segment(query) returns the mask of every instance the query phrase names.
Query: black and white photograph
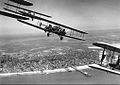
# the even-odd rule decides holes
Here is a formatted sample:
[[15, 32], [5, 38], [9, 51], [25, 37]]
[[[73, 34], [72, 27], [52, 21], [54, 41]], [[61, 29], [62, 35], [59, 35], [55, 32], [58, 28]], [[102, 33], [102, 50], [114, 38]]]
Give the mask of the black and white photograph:
[[120, 24], [120, 0], [0, 0], [0, 84], [120, 84]]

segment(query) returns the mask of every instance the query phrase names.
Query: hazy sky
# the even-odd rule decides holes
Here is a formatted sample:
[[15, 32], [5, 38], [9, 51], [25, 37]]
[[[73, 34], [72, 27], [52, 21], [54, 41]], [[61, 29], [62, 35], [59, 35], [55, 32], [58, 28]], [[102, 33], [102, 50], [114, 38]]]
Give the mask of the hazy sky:
[[[29, 0], [34, 3], [34, 7], [25, 7], [27, 8], [35, 10], [39, 12], [45, 13], [52, 16], [53, 18], [52, 20], [65, 24], [69, 26], [69, 25], [78, 29], [85, 30], [85, 31], [89, 29], [89, 30], [94, 29], [114, 29], [119, 28], [120, 30], [120, 0]], [[42, 32], [32, 27], [22, 24], [18, 22], [14, 19], [2, 16], [1, 14], [0, 17], [0, 34], [11, 34], [32, 33], [36, 33]], [[0, 10], [1, 8], [1, 11], [4, 6], [4, 2], [7, 2], [7, 0], [0, 0]]]

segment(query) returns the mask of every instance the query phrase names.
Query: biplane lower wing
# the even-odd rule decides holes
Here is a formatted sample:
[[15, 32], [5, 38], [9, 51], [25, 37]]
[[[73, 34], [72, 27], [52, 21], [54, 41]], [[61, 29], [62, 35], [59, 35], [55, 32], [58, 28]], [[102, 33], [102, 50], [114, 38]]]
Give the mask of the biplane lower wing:
[[29, 2], [25, 0], [9, 0], [12, 2], [22, 5], [29, 6], [33, 6], [33, 3]]
[[103, 71], [108, 72], [113, 74], [120, 75], [120, 72], [106, 68], [96, 64], [92, 64], [88, 66], [91, 67], [91, 68]]
[[17, 19], [28, 20], [30, 19], [22, 16], [21, 16], [9, 13], [2, 11], [0, 11], [0, 15], [1, 15], [13, 18]]
[[[42, 30], [48, 32], [46, 31], [50, 32], [49, 31], [43, 28], [32, 24], [21, 20], [17, 20], [20, 22], [31, 26]], [[69, 36], [65, 35], [63, 35], [63, 36], [74, 39], [79, 40], [86, 41], [83, 39], [81, 39]], [[58, 33], [52, 32], [53, 33], [57, 34]]]
[[85, 41], [86, 40], [82, 39], [70, 36], [66, 35], [63, 36], [74, 39], [79, 40]]
[[43, 28], [32, 24], [21, 20], [17, 20], [20, 22], [24, 24], [26, 24], [33, 27], [40, 29], [44, 31], [48, 31]]

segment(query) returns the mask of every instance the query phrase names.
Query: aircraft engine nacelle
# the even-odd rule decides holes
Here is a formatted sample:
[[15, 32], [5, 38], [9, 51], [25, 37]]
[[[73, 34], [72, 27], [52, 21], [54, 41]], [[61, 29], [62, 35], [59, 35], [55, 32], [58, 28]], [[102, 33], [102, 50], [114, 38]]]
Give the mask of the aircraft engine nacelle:
[[52, 29], [53, 32], [58, 32], [60, 28], [57, 26], [53, 26]]

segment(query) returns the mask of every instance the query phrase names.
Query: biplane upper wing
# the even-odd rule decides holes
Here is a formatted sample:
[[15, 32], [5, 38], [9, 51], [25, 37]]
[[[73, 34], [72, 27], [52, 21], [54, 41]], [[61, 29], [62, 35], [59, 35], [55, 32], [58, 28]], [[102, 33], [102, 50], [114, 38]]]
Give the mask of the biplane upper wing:
[[23, 16], [27, 16], [35, 19], [42, 20], [46, 22], [51, 23], [56, 25], [61, 26], [68, 29], [78, 32], [84, 34], [89, 34], [87, 33], [73, 28], [59, 23], [52, 21], [51, 21], [47, 19], [46, 19], [33, 15], [20, 11]]
[[93, 43], [93, 45], [106, 49], [108, 49], [108, 50], [120, 53], [120, 48], [117, 47], [113, 45], [107, 43], [101, 42], [95, 42], [97, 43]]
[[9, 1], [22, 5], [29, 6], [33, 6], [33, 3], [29, 2], [25, 0], [9, 0]]
[[30, 12], [40, 15], [47, 17], [52, 18], [51, 16], [41, 13], [27, 9], [20, 7], [9, 4], [5, 3], [5, 5], [9, 6], [20, 9]]
[[108, 72], [113, 74], [120, 75], [120, 72], [106, 68], [96, 64], [92, 64], [88, 66], [91, 67], [91, 68], [103, 71]]
[[68, 29], [78, 32], [84, 34], [89, 34], [86, 32], [84, 32], [73, 28], [59, 23], [55, 22], [42, 18], [41, 19], [41, 20], [54, 24]]
[[25, 20], [29, 20], [30, 19], [22, 16], [21, 16], [9, 13], [2, 11], [0, 11], [0, 15], [1, 15], [13, 18]]

